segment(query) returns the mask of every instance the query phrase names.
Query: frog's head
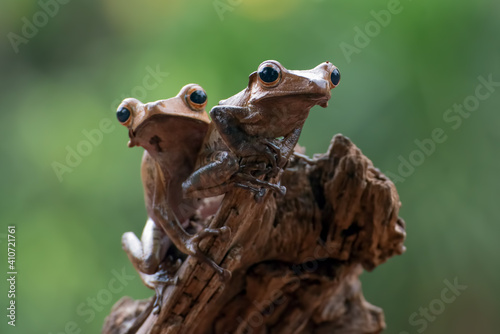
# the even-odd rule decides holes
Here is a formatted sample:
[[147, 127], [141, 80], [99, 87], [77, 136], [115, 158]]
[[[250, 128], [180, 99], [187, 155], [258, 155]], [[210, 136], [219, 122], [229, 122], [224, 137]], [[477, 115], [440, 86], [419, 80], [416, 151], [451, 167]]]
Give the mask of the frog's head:
[[301, 113], [315, 105], [326, 107], [331, 96], [330, 91], [338, 85], [340, 80], [340, 72], [331, 62], [325, 62], [320, 64], [314, 68], [309, 70], [288, 70], [278, 62], [274, 60], [268, 60], [260, 64], [257, 71], [252, 73], [249, 78], [249, 82], [247, 90], [249, 97], [248, 103], [251, 105], [261, 106], [274, 105], [279, 104], [287, 107], [287, 111], [293, 115], [294, 111]]
[[202, 87], [196, 84], [188, 84], [181, 89], [177, 96], [169, 99], [161, 100], [144, 104], [140, 101], [134, 98], [128, 98], [122, 101], [117, 110], [116, 115], [119, 122], [123, 125], [128, 128], [130, 140], [128, 144], [130, 147], [137, 146], [141, 146], [148, 150], [153, 149], [161, 152], [161, 148], [158, 143], [163, 143], [162, 146], [190, 135], [198, 138], [204, 136], [208, 128], [210, 121], [205, 110], [207, 102], [207, 96]]

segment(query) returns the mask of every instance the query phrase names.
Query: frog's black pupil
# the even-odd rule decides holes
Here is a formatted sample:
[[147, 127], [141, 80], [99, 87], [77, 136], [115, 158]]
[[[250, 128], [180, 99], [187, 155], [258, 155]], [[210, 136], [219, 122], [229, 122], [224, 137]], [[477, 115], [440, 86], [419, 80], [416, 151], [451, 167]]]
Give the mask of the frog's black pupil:
[[123, 107], [117, 111], [117, 117], [118, 121], [122, 123], [126, 122], [129, 118], [130, 116], [130, 112], [127, 108]]
[[338, 85], [338, 84], [340, 80], [340, 73], [338, 69], [336, 68], [332, 71], [331, 76], [331, 81], [335, 86]]
[[197, 90], [192, 93], [191, 92], [190, 98], [193, 103], [199, 104], [203, 104], [207, 99], [206, 93], [202, 90]]
[[262, 81], [267, 83], [271, 83], [277, 80], [279, 76], [279, 73], [275, 68], [268, 66], [261, 69], [258, 74]]

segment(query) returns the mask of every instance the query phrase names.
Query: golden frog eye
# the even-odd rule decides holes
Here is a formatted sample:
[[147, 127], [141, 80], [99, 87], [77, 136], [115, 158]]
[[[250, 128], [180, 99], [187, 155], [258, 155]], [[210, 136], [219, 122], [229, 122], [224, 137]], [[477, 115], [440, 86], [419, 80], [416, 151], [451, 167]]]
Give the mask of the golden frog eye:
[[281, 71], [280, 67], [273, 63], [264, 63], [259, 67], [258, 72], [258, 76], [260, 81], [263, 85], [267, 87], [271, 87], [277, 85], [279, 82], [281, 78]]
[[119, 109], [118, 109], [116, 114], [118, 121], [122, 124], [126, 126], [129, 124], [131, 117], [131, 111], [127, 108], [123, 107]]
[[185, 97], [186, 100], [191, 109], [195, 110], [196, 111], [200, 111], [204, 109], [207, 103], [207, 95], [205, 91], [201, 89], [195, 87], [188, 92]]

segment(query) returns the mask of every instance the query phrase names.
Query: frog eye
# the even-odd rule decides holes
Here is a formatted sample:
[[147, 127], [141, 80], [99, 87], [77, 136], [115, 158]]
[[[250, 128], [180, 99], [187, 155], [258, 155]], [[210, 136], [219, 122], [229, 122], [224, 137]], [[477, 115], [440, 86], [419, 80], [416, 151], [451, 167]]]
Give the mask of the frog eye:
[[338, 69], [339, 68], [334, 68], [331, 74], [330, 78], [333, 85], [333, 87], [335, 87], [337, 86], [339, 82], [341, 77], [340, 72]]
[[279, 82], [281, 78], [281, 71], [280, 67], [273, 63], [264, 63], [259, 67], [258, 72], [258, 76], [260, 81], [263, 85], [267, 87], [271, 87], [277, 85]]
[[207, 103], [207, 95], [204, 90], [195, 88], [191, 90], [186, 95], [186, 100], [189, 105], [192, 109], [196, 111], [200, 111], [204, 109]]
[[116, 115], [119, 122], [126, 126], [128, 125], [129, 121], [131, 118], [131, 113], [129, 109], [124, 107], [123, 107], [119, 109], [118, 108]]

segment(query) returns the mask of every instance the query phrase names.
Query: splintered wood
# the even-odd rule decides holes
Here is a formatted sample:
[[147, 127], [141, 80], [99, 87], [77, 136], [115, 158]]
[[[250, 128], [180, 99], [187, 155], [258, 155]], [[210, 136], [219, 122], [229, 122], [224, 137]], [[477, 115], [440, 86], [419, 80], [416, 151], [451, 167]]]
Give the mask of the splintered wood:
[[151, 313], [153, 299], [133, 301], [126, 296], [114, 306], [103, 328], [105, 334], [141, 333], [164, 334], [238, 334], [379, 333], [385, 328], [383, 311], [367, 302], [363, 297], [359, 276], [363, 270], [371, 270], [391, 257], [404, 252], [405, 228], [404, 221], [398, 217], [400, 201], [394, 184], [375, 167], [348, 138], [338, 135], [333, 138], [327, 153], [315, 156], [312, 162], [294, 157], [280, 178], [287, 191], [284, 197], [269, 192], [258, 204], [254, 199], [253, 193], [243, 189], [235, 189], [227, 193], [217, 214], [207, 224], [212, 227], [229, 226], [232, 234], [225, 240], [211, 238], [202, 243], [202, 249], [219, 264], [233, 273], [229, 282], [222, 282], [212, 269], [190, 257], [185, 260], [178, 272], [178, 285], [166, 287], [161, 313], [157, 315]]

